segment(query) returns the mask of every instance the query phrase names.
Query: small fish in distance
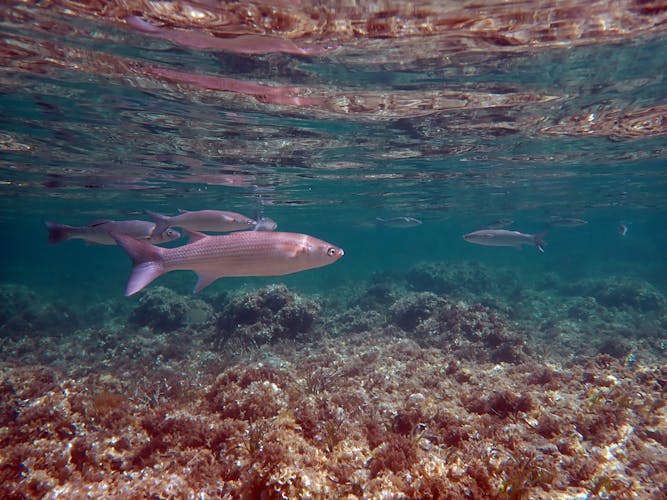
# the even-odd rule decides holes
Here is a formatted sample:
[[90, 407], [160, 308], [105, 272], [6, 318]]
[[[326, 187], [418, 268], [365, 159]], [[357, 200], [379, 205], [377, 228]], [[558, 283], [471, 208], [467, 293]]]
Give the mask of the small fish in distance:
[[213, 236], [187, 231], [191, 238], [191, 242], [183, 246], [172, 248], [161, 248], [122, 234], [112, 234], [119, 246], [127, 252], [133, 263], [133, 269], [126, 288], [126, 297], [135, 294], [161, 275], [176, 270], [192, 270], [199, 276], [194, 291], [199, 291], [221, 277], [258, 276], [278, 276], [329, 265], [345, 255], [342, 249], [312, 236], [303, 234], [283, 232], [250, 231], [236, 232], [224, 235]]
[[501, 219], [496, 219], [496, 220], [487, 225], [487, 229], [500, 229], [505, 228], [509, 226], [514, 222], [512, 219], [504, 218], [499, 218]]
[[179, 215], [171, 216], [166, 216], [146, 209], [147, 214], [156, 221], [156, 226], [155, 231], [159, 233], [163, 231], [168, 227], [179, 227], [193, 231], [227, 232], [251, 229], [255, 226], [256, 221], [238, 213], [226, 211], [212, 210], [189, 211], [179, 210]]
[[544, 252], [545, 243], [543, 239], [547, 231], [537, 234], [527, 234], [515, 231], [500, 229], [485, 229], [469, 233], [463, 236], [465, 240], [471, 243], [488, 246], [508, 246], [518, 248], [525, 244], [534, 245], [540, 252]]
[[44, 221], [48, 231], [48, 243], [53, 244], [72, 239], [81, 239], [91, 243], [103, 245], [116, 245], [116, 241], [110, 236], [111, 232], [122, 234], [141, 240], [147, 240], [154, 244], [158, 244], [174, 240], [181, 236], [179, 232], [171, 228], [167, 227], [160, 231], [156, 232], [156, 224], [150, 221], [134, 220], [117, 221], [107, 220], [98, 220], [86, 226], [79, 227], [55, 223], [50, 221]]
[[376, 218], [377, 223], [384, 226], [396, 228], [404, 228], [415, 227], [420, 225], [423, 223], [420, 220], [412, 217], [402, 216], [385, 219], [380, 217]]
[[585, 225], [589, 222], [583, 219], [566, 217], [552, 216], [547, 222], [549, 226], [572, 227], [577, 227]]
[[622, 237], [626, 237], [629, 229], [629, 223], [623, 223], [623, 222], [619, 224], [618, 229], [619, 235]]

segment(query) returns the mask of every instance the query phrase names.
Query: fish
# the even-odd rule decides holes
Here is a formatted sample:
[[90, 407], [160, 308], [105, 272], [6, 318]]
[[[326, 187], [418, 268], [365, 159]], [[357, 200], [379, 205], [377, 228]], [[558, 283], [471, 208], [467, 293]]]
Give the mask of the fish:
[[179, 239], [181, 235], [177, 230], [167, 227], [157, 232], [155, 222], [139, 220], [126, 220], [122, 221], [104, 220], [98, 220], [88, 225], [79, 227], [61, 224], [49, 221], [44, 221], [48, 232], [48, 242], [53, 245], [66, 240], [75, 239], [81, 239], [91, 243], [103, 245], [116, 245], [116, 241], [111, 237], [109, 233], [123, 234], [138, 239], [147, 240], [154, 244], [158, 244]]
[[130, 296], [138, 292], [160, 276], [175, 270], [192, 270], [199, 276], [194, 290], [195, 294], [216, 280], [223, 277], [260, 276], [278, 276], [320, 267], [334, 263], [345, 254], [343, 249], [310, 235], [286, 232], [246, 231], [214, 236], [186, 230], [191, 240], [188, 244], [173, 248], [162, 248], [126, 235], [115, 233], [111, 235], [122, 249], [129, 255], [133, 263], [132, 271], [125, 290], [125, 295]]
[[209, 210], [191, 211], [179, 210], [179, 214], [174, 216], [166, 216], [146, 209], [146, 212], [156, 223], [155, 231], [159, 233], [163, 231], [168, 227], [179, 227], [193, 231], [227, 232], [251, 229], [256, 225], [256, 221], [241, 214], [233, 212], [214, 210]]
[[557, 216], [553, 216], [549, 218], [548, 223], [549, 226], [572, 227], [576, 227], [584, 225], [588, 223], [588, 221], [582, 219], [576, 218], [561, 217]]
[[402, 216], [385, 219], [376, 216], [376, 221], [380, 224], [384, 226], [398, 228], [404, 228], [415, 227], [420, 225], [423, 223], [420, 220], [412, 217]]
[[506, 218], [499, 218], [501, 219], [496, 219], [496, 220], [487, 225], [487, 229], [501, 229], [507, 227], [512, 224], [513, 224], [514, 220]]
[[268, 217], [263, 216], [256, 218], [256, 224], [253, 230], [256, 231], [276, 231], [278, 224], [274, 220]]
[[629, 223], [620, 223], [618, 227], [618, 231], [620, 236], [622, 237], [626, 237], [629, 229]]
[[509, 246], [519, 248], [525, 244], [534, 245], [540, 252], [544, 252], [544, 247], [546, 244], [543, 239], [547, 232], [546, 231], [536, 234], [527, 234], [515, 231], [500, 229], [484, 229], [465, 234], [462, 238], [471, 243], [488, 246]]

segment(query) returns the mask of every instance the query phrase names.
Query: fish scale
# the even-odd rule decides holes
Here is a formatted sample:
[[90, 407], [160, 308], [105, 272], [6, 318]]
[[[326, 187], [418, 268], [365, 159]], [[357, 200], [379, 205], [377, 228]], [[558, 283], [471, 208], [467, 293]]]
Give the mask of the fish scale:
[[[292, 267], [300, 265], [286, 258], [294, 258], [298, 250], [322, 241], [304, 234], [290, 233], [274, 233], [267, 235], [260, 233], [249, 232], [218, 236], [207, 236], [184, 246], [165, 250], [163, 254], [163, 261], [166, 269], [173, 270], [205, 270], [213, 267], [219, 271], [224, 267], [226, 273], [219, 276], [247, 276], [249, 272], [256, 273], [263, 268], [272, 275], [283, 270], [288, 273]], [[278, 265], [277, 259], [281, 260], [282, 266]]]
[[324, 266], [333, 263], [344, 254], [343, 250], [315, 237], [299, 233], [277, 232], [245, 232], [216, 236], [210, 236], [189, 231], [192, 241], [188, 244], [174, 248], [162, 248], [119, 234], [112, 234], [115, 240], [129, 255], [133, 262], [133, 269], [126, 290], [126, 295], [131, 295], [139, 291], [161, 275], [176, 270], [191, 270], [197, 273], [199, 279], [194, 291], [199, 291], [217, 279], [223, 277], [256, 276], [277, 276]]

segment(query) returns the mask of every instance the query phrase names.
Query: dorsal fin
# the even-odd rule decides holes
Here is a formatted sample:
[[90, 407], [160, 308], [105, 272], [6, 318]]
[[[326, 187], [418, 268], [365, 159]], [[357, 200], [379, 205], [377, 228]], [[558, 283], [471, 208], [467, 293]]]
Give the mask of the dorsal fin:
[[179, 214], [184, 214], [189, 212], [190, 211], [186, 210], [178, 208], [177, 210]]
[[183, 228], [183, 232], [187, 235], [189, 239], [189, 243], [192, 243], [201, 239], [209, 237], [209, 236], [203, 233], [186, 229], [187, 228]]

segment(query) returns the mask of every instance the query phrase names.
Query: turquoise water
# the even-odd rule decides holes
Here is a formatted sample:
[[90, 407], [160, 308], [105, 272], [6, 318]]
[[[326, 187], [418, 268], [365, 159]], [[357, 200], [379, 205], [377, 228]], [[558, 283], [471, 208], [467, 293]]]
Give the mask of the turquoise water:
[[[107, 298], [121, 291], [128, 260], [118, 249], [84, 246], [80, 241], [47, 247], [44, 219], [80, 226], [101, 218], [143, 218], [145, 208], [172, 214], [179, 208], [236, 210], [251, 216], [260, 210], [280, 223], [278, 229], [312, 234], [345, 248], [346, 256], [334, 266], [287, 278], [287, 283], [323, 289], [351, 283], [375, 272], [403, 270], [424, 259], [453, 263], [467, 259], [509, 268], [528, 276], [547, 271], [565, 276], [602, 275], [640, 276], [664, 290], [666, 237], [665, 124], [667, 44], [662, 34], [604, 43], [513, 50], [456, 50], [406, 57], [404, 51], [419, 40], [378, 40], [364, 52], [359, 42], [320, 56], [278, 54], [248, 55], [196, 49], [129, 29], [127, 25], [64, 17], [59, 11], [19, 8], [2, 22], [8, 64], [2, 71], [0, 168], [2, 173], [1, 229], [6, 239], [1, 281], [25, 283], [49, 294], [75, 293], [81, 287]], [[460, 237], [501, 217], [515, 220], [510, 229], [540, 233], [551, 216], [582, 217], [589, 224], [575, 228], [555, 228], [547, 235], [547, 252], [475, 247]], [[278, 87], [299, 86], [292, 94], [319, 100], [314, 104], [274, 104], [254, 91], [211, 90], [194, 81], [201, 75]], [[416, 228], [378, 228], [375, 217], [415, 216], [424, 223]], [[178, 79], [157, 77], [154, 70], [180, 72]], [[626, 238], [617, 233], [620, 222], [630, 227]], [[193, 278], [181, 272], [178, 279], [189, 284]]]
[[[26, 285], [46, 301], [57, 299], [77, 308], [113, 299], [132, 306], [138, 298], [122, 298], [131, 263], [121, 249], [71, 241], [47, 245], [45, 220], [78, 226], [98, 220], [146, 218], [145, 209], [174, 215], [177, 209], [219, 209], [272, 217], [282, 230], [311, 234], [343, 248], [346, 256], [330, 266], [283, 277], [220, 279], [205, 294], [246, 290], [277, 283], [321, 297], [347, 297], [383, 275], [400, 281], [413, 266], [429, 261], [454, 269], [471, 264], [498, 271], [497, 281], [508, 271], [530, 289], [544, 276], [555, 276], [560, 286], [588, 279], [639, 280], [667, 293], [667, 201], [665, 103], [667, 96], [667, 42], [660, 31], [636, 37], [505, 46], [484, 41], [467, 49], [439, 37], [295, 40], [302, 47], [338, 46], [318, 56], [275, 52], [248, 54], [204, 46], [165, 24], [157, 34], [138, 32], [126, 18], [105, 21], [61, 10], [18, 6], [8, 9], [2, 23], [5, 66], [2, 70], [0, 140], [0, 230], [5, 239], [0, 282]], [[532, 234], [547, 230], [544, 254], [527, 245], [522, 250], [474, 245], [463, 240], [462, 235], [488, 226], [499, 219], [512, 220], [506, 228]], [[189, 296], [196, 279], [191, 272], [175, 272], [157, 281]], [[377, 220], [412, 216], [423, 223], [415, 227], [390, 227]], [[579, 227], [550, 226], [550, 219], [571, 216], [587, 221]], [[618, 230], [622, 223], [629, 229], [624, 237]], [[489, 294], [499, 283], [488, 283]]]

